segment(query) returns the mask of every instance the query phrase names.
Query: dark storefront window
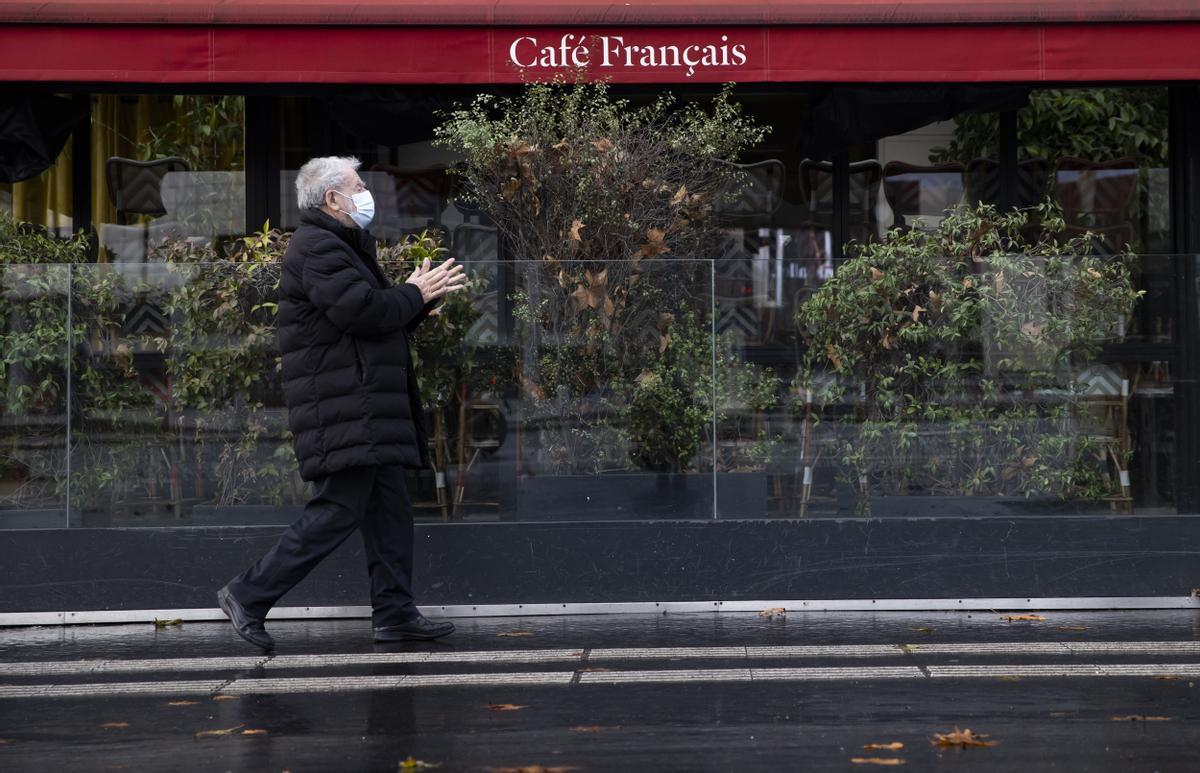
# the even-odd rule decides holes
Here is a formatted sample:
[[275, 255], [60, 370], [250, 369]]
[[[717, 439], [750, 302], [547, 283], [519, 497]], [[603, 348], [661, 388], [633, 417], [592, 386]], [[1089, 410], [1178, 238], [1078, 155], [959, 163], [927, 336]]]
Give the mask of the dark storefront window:
[[241, 96], [147, 95], [99, 95], [92, 98], [92, 208], [103, 262], [140, 264], [167, 240], [216, 245], [245, 233], [245, 105]]
[[[606, 292], [598, 271], [579, 297], [547, 278], [542, 263], [508, 252], [501, 229], [455, 187], [456, 155], [432, 142], [441, 111], [473, 96], [471, 90], [355, 89], [278, 98], [278, 142], [264, 167], [278, 175], [278, 199], [261, 204], [285, 233], [298, 224], [294, 184], [298, 167], [314, 155], [356, 155], [379, 212], [372, 226], [398, 279], [406, 239], [435, 232], [474, 278], [451, 328], [434, 327], [424, 367], [434, 470], [412, 475], [418, 517], [439, 521], [851, 516], [1088, 512], [1173, 512], [1175, 503], [1174, 276], [1185, 256], [1171, 255], [1165, 88], [1030, 89], [902, 88], [819, 89], [740, 87], [734, 95], [772, 133], [739, 163], [746, 186], [719, 211], [723, 235], [712, 260], [661, 254], [641, 279], [660, 299], [643, 341], [621, 358], [598, 359], [548, 322]], [[100, 254], [95, 264], [83, 244], [75, 267], [11, 267], [2, 276], [8, 340], [73, 323], [71, 355], [65, 340], [35, 362], [10, 364], [4, 385], [5, 458], [0, 470], [0, 526], [60, 525], [67, 519], [82, 525], [255, 524], [289, 519], [308, 493], [294, 469], [276, 369], [272, 319], [276, 267], [257, 262], [278, 243], [243, 243], [248, 196], [245, 102], [241, 96], [93, 96], [90, 186]], [[982, 259], [969, 275], [946, 273], [940, 280], [991, 281], [995, 296], [1024, 302], [1016, 326], [1027, 344], [1082, 304], [1092, 276], [1120, 264], [1114, 280], [1146, 293], [1127, 314], [1092, 315], [1043, 360], [1012, 356], [1001, 307], [970, 306], [979, 319], [948, 339], [903, 343], [883, 324], [865, 342], [877, 356], [875, 370], [853, 369], [834, 348], [812, 359], [813, 334], [801, 319], [830, 281], [863, 254], [874, 255], [897, 230], [931, 234], [978, 203], [1029, 207], [1054, 202], [1065, 219], [1054, 246], [1092, 230], [1099, 262], [1075, 253], [1076, 279], [1015, 296], [1006, 282], [1033, 282], [1047, 255], [1033, 254], [996, 287], [996, 266]], [[71, 143], [56, 164], [33, 180], [0, 187], [0, 210], [61, 235], [70, 232]], [[945, 370], [916, 381], [921, 400], [887, 381], [901, 356], [924, 357]], [[897, 320], [923, 321], [937, 303], [917, 281]], [[920, 415], [896, 414], [895, 400], [921, 404]], [[1035, 221], [1021, 232], [1032, 243], [1043, 235]], [[622, 91], [636, 104], [656, 89]], [[950, 249], [935, 268], [957, 265]]]

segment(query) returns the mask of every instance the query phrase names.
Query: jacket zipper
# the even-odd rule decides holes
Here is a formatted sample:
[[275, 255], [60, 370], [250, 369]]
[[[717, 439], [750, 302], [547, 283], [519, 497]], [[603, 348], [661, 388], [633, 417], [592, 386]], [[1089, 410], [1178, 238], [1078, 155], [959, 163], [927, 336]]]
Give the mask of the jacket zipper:
[[353, 348], [359, 383], [361, 384], [365, 382], [365, 377], [363, 360], [357, 339], [353, 337]]

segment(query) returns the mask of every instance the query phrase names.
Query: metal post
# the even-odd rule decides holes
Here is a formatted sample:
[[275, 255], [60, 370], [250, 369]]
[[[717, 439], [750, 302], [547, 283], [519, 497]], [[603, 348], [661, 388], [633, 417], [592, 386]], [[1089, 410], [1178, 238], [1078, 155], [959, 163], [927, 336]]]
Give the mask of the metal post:
[[1196, 213], [1200, 198], [1200, 87], [1189, 85], [1169, 86], [1169, 118], [1168, 139], [1171, 194], [1170, 200], [1173, 247], [1177, 254], [1175, 270], [1176, 284], [1176, 323], [1173, 383], [1175, 400], [1176, 506], [1180, 513], [1200, 513], [1200, 360], [1200, 301], [1197, 297], [1197, 254], [1200, 250], [1200, 217]]

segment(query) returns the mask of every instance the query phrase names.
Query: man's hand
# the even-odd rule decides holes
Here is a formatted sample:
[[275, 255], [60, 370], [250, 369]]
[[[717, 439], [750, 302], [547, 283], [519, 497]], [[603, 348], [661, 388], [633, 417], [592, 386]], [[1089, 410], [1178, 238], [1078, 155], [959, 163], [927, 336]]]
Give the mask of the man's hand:
[[413, 284], [419, 289], [426, 304], [452, 292], [464, 289], [466, 280], [463, 267], [455, 264], [455, 258], [451, 257], [437, 267], [431, 267], [431, 261], [427, 258], [412, 273], [405, 282]]

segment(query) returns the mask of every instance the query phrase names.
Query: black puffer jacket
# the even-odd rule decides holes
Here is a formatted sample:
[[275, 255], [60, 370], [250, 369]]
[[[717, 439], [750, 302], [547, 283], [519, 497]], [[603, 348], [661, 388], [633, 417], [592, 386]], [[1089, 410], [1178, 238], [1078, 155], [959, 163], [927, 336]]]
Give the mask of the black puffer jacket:
[[350, 467], [398, 464], [410, 467], [427, 466], [428, 458], [419, 391], [409, 350], [408, 333], [422, 321], [434, 304], [425, 305], [418, 288], [408, 283], [390, 287], [377, 262], [374, 239], [365, 230], [348, 227], [320, 211], [305, 211], [283, 257], [278, 314], [278, 340], [282, 356], [283, 389], [302, 479], [313, 480]]

